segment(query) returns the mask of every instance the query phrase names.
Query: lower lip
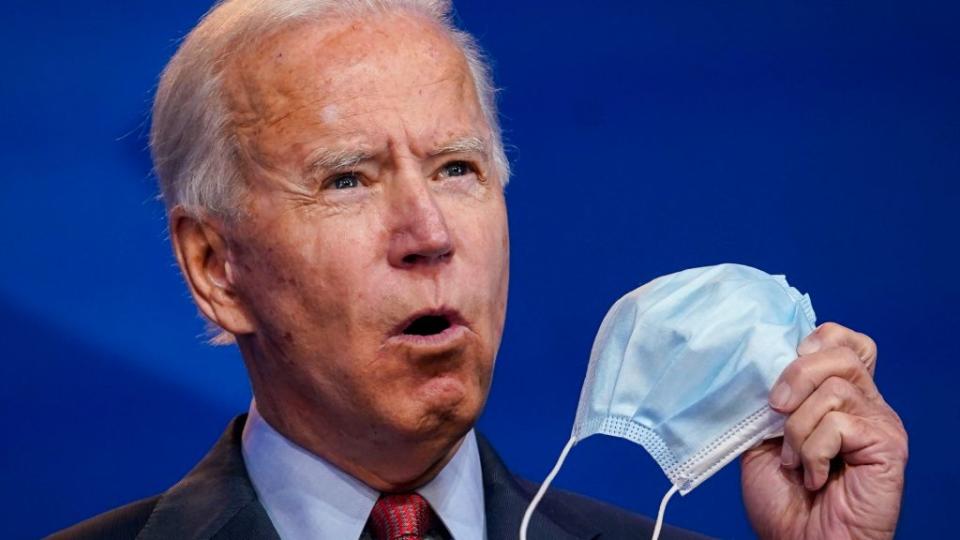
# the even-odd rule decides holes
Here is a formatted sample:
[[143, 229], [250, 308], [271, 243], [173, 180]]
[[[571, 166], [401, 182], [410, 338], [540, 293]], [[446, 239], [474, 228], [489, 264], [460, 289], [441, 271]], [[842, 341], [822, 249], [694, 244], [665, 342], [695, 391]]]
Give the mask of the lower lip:
[[389, 337], [388, 342], [409, 346], [429, 348], [439, 348], [452, 345], [464, 338], [469, 331], [467, 327], [459, 324], [453, 324], [438, 334], [426, 335], [400, 334]]

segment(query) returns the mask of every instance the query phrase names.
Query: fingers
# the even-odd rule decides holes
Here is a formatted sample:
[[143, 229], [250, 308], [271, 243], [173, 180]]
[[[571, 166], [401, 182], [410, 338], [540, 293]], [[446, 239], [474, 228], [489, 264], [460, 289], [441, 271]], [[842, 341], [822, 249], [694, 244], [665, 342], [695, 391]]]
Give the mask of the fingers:
[[855, 332], [836, 323], [824, 323], [801, 343], [797, 350], [801, 356], [784, 370], [771, 392], [770, 403], [773, 408], [783, 413], [791, 415], [787, 422], [781, 460], [786, 467], [796, 467], [800, 464], [798, 449], [825, 415], [832, 411], [854, 412], [863, 406], [855, 406], [866, 398], [878, 398], [879, 393], [872, 379], [871, 367], [875, 365], [877, 350], [874, 341], [866, 335]]
[[833, 322], [828, 322], [821, 325], [798, 345], [797, 351], [800, 356], [810, 355], [819, 351], [839, 347], [844, 347], [854, 351], [866, 367], [869, 373], [874, 374], [877, 358], [877, 346], [873, 339], [866, 335], [855, 331]]
[[784, 414], [792, 413], [828, 379], [835, 377], [848, 381], [868, 399], [874, 399], [880, 395], [869, 372], [857, 353], [847, 347], [836, 347], [800, 357], [791, 363], [782, 373], [770, 394], [769, 401], [772, 408]]
[[829, 377], [787, 419], [784, 429], [784, 437], [781, 453], [781, 462], [785, 468], [796, 468], [801, 464], [798, 451], [825, 417], [834, 410], [852, 414], [868, 414], [869, 407], [864, 403], [865, 398], [858, 388], [848, 381], [839, 377]]
[[876, 344], [868, 337], [833, 323], [826, 323], [805, 339], [796, 350], [800, 356], [782, 372], [770, 395], [770, 406], [787, 415], [781, 452], [781, 461], [785, 468], [799, 475], [801, 465], [804, 485], [808, 490], [819, 490], [827, 483], [831, 470], [831, 461], [841, 456], [845, 465], [895, 464], [900, 467], [906, 462], [907, 449], [906, 435], [900, 420], [884, 401], [871, 377], [876, 361]]
[[868, 419], [843, 412], [833, 411], [826, 414], [800, 448], [799, 456], [804, 472], [804, 485], [808, 490], [815, 491], [821, 489], [829, 478], [831, 463], [834, 458], [842, 453], [849, 462], [848, 457], [878, 442], [877, 430], [870, 428]]

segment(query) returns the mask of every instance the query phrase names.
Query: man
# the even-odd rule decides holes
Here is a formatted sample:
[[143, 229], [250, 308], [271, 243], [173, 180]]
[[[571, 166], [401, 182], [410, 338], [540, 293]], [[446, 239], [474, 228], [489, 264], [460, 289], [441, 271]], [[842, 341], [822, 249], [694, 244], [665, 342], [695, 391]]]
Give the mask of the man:
[[[218, 341], [237, 341], [256, 396], [249, 415], [235, 420], [215, 448], [188, 476], [164, 494], [129, 505], [57, 534], [61, 538], [514, 538], [535, 486], [514, 478], [472, 427], [484, 405], [504, 322], [508, 277], [508, 236], [503, 186], [508, 178], [489, 76], [471, 38], [451, 27], [443, 0], [347, 1], [300, 0], [232, 1], [217, 5], [192, 32], [164, 72], [155, 102], [151, 145], [165, 200], [176, 257], [200, 311], [221, 331]], [[743, 490], [748, 513], [760, 536], [767, 538], [889, 538], [896, 527], [906, 456], [906, 435], [896, 415], [883, 401], [871, 380], [877, 352], [870, 338], [837, 325], [825, 325], [806, 340], [771, 395], [771, 405], [789, 416], [784, 442], [768, 442], [743, 459]], [[650, 535], [651, 521], [576, 495], [550, 491], [531, 523], [530, 538], [636, 538]], [[694, 534], [668, 528], [663, 538], [694, 538]]]

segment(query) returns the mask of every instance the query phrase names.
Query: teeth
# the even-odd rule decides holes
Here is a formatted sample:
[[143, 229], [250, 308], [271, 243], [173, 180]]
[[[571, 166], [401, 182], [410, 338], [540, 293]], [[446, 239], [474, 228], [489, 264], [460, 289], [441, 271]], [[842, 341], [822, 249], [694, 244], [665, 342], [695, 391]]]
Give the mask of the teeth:
[[425, 336], [438, 334], [450, 327], [450, 322], [445, 316], [433, 315], [416, 318], [404, 331], [404, 334], [413, 335], [420, 335]]

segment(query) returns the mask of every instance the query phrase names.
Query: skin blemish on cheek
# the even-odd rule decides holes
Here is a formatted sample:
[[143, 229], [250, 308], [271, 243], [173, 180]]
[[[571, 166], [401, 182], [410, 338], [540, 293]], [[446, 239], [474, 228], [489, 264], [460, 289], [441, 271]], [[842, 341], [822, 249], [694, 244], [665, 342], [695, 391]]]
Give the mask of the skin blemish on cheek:
[[321, 120], [325, 123], [332, 123], [336, 121], [339, 117], [339, 113], [338, 109], [335, 105], [331, 104], [326, 106], [322, 109], [320, 114]]

